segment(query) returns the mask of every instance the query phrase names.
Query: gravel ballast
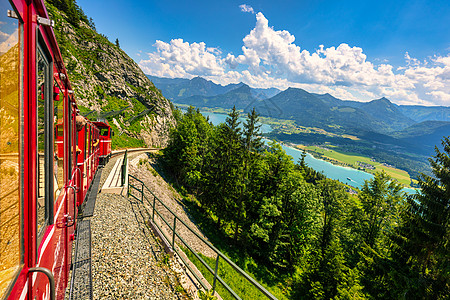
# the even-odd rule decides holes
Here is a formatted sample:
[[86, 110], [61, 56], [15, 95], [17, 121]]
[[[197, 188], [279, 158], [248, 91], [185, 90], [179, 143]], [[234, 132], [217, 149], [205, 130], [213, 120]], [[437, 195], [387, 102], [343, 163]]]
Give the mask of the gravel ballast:
[[[114, 194], [108, 194], [100, 192], [97, 197], [94, 214], [91, 219], [92, 241], [92, 271], [93, 299], [186, 299], [186, 294], [180, 284], [178, 275], [171, 269], [169, 261], [162, 247], [151, 231], [145, 226], [137, 208], [129, 198]], [[104, 168], [99, 187], [103, 185], [117, 158], [110, 161]]]

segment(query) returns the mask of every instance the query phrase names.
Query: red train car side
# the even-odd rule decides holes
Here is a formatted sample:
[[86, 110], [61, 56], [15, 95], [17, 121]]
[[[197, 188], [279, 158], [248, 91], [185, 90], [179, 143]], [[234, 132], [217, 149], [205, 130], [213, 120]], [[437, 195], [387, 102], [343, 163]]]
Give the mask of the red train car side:
[[100, 152], [99, 142], [100, 134], [96, 125], [88, 121], [81, 128], [77, 128], [78, 110], [72, 90], [43, 0], [0, 0], [0, 21], [2, 34], [0, 40], [0, 299], [63, 299], [68, 282], [74, 231], [76, 226], [77, 206], [82, 203], [97, 169]]
[[107, 120], [101, 120], [103, 121], [92, 122], [99, 128], [100, 138], [99, 142], [100, 152], [100, 162], [103, 163], [107, 163], [109, 160], [111, 156], [111, 144], [112, 130]]
[[88, 120], [85, 120], [85, 124], [77, 129], [77, 148], [76, 153], [77, 169], [79, 169], [81, 189], [77, 196], [77, 205], [82, 205], [99, 164], [99, 156], [100, 152], [99, 141], [99, 129], [93, 123]]

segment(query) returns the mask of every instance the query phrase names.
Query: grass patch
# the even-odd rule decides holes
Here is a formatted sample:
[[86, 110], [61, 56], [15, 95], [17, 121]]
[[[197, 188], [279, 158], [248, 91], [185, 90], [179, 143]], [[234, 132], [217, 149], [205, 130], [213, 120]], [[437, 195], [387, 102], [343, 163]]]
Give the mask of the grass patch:
[[[232, 267], [222, 259], [219, 259], [218, 276], [242, 299], [246, 299], [250, 300], [257, 299], [267, 299], [267, 297]], [[197, 257], [186, 248], [182, 248], [183, 251], [187, 256], [191, 262], [195, 264], [195, 265], [205, 278], [212, 286], [214, 280], [214, 276], [203, 264]], [[216, 290], [223, 299], [235, 299], [229, 291], [217, 280], [216, 283]], [[207, 264], [212, 270], [215, 270], [216, 259], [208, 257], [201, 254], [198, 254]], [[279, 299], [288, 299], [285, 295], [278, 292], [275, 296]], [[254, 278], [255, 277], [249, 271], [245, 272]], [[271, 292], [275, 294], [273, 290]]]
[[[288, 279], [285, 274], [276, 273], [263, 264], [256, 261], [251, 257], [247, 255], [245, 251], [235, 245], [233, 240], [227, 234], [228, 229], [224, 228], [218, 230], [214, 217], [210, 215], [201, 208], [193, 195], [184, 195], [183, 201], [196, 224], [207, 237], [214, 246], [249, 275], [253, 278], [267, 290], [279, 299], [289, 299], [289, 292], [287, 283]], [[267, 298], [250, 283], [223, 260], [219, 260], [219, 276], [243, 299], [265, 299]], [[188, 249], [185, 253], [197, 267], [211, 284], [213, 276]], [[199, 254], [208, 264], [214, 270], [215, 268], [215, 259], [206, 257]], [[261, 295], [257, 297], [249, 297], [245, 295]], [[218, 288], [219, 294], [223, 297], [219, 287]], [[180, 187], [174, 186], [180, 191]], [[226, 290], [225, 294], [230, 294]], [[226, 289], [222, 286], [221, 289]]]

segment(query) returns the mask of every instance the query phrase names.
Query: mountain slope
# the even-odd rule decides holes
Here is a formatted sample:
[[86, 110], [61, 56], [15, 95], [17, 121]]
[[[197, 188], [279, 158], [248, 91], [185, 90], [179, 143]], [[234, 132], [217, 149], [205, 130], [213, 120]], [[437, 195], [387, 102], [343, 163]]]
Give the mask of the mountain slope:
[[401, 131], [395, 133], [395, 137], [401, 140], [423, 147], [430, 154], [428, 155], [434, 154], [433, 151], [435, 145], [441, 145], [442, 137], [450, 135], [450, 122], [440, 121], [426, 121], [419, 123], [415, 124]]
[[196, 77], [190, 80], [177, 78], [173, 79], [169, 78], [162, 78], [150, 75], [146, 75], [162, 92], [164, 96], [171, 100], [176, 101], [180, 99], [198, 95], [208, 97], [214, 96], [226, 93], [242, 85], [243, 84], [231, 84], [226, 86], [218, 85], [211, 81], [205, 79], [201, 77]]
[[410, 126], [415, 123], [415, 121], [405, 116], [400, 109], [386, 98], [379, 99], [368, 102], [362, 102], [345, 100], [341, 100], [332, 96], [329, 94], [313, 94], [313, 95], [330, 104], [336, 106], [345, 106], [360, 109], [372, 117], [379, 122], [384, 124], [384, 132], [391, 132], [401, 130]]
[[[386, 124], [381, 120], [375, 118], [361, 109], [344, 105], [346, 103], [331, 96], [317, 96], [302, 89], [292, 88], [288, 89], [265, 101], [266, 104], [272, 105], [281, 112], [280, 117], [295, 120], [299, 126], [317, 127], [333, 131], [340, 132], [347, 131], [352, 133], [356, 133], [361, 130], [382, 132], [386, 132]], [[265, 115], [265, 111], [258, 111], [263, 115]]]
[[[229, 84], [224, 86], [205, 79], [201, 77], [196, 77], [190, 80], [189, 79], [173, 78], [163, 78], [150, 75], [146, 75], [162, 92], [167, 98], [180, 103], [178, 100], [194, 96], [212, 97], [225, 94], [246, 84], [243, 83]], [[281, 91], [275, 88], [263, 89], [259, 88], [251, 88], [252, 97], [259, 100], [266, 99], [275, 95]]]
[[365, 103], [361, 104], [359, 108], [369, 114], [376, 119], [385, 122], [389, 128], [389, 131], [401, 130], [415, 123], [414, 121], [404, 115], [398, 108], [398, 107], [387, 99], [383, 97], [383, 98], [375, 100]]
[[[168, 137], [168, 130], [175, 122], [172, 112], [171, 104], [150, 81], [134, 61], [123, 51], [117, 46], [108, 41], [106, 37], [96, 32], [92, 22], [86, 22], [87, 18], [81, 10], [75, 11], [60, 11], [54, 4], [63, 9], [60, 2], [53, 0], [46, 4], [50, 16], [56, 23], [54, 30], [75, 94], [76, 100], [83, 115], [89, 113], [90, 120], [109, 112], [108, 119], [116, 134], [113, 140], [113, 146], [117, 147], [148, 146], [164, 146]], [[78, 13], [78, 21], [74, 21], [73, 13]]]
[[251, 88], [247, 85], [243, 84], [241, 86], [228, 92], [224, 94], [209, 97], [205, 96], [201, 96], [197, 95], [177, 100], [178, 103], [191, 105], [199, 107], [222, 107], [231, 108], [234, 106], [238, 109], [244, 109], [248, 106], [256, 101], [252, 94]]
[[421, 106], [414, 106], [400, 105], [399, 110], [406, 116], [417, 122], [430, 121], [450, 121], [450, 107], [440, 106], [431, 107]]

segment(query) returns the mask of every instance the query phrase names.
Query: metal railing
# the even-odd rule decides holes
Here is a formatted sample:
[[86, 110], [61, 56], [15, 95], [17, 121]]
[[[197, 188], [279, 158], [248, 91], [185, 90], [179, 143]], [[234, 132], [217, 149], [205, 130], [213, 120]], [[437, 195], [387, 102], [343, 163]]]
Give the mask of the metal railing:
[[121, 186], [123, 186], [125, 185], [127, 168], [128, 152], [128, 150], [126, 150], [124, 156], [122, 163], [121, 170]]
[[[176, 247], [175, 242], [176, 238], [192, 253], [213, 276], [212, 289], [214, 295], [217, 281], [236, 299], [241, 299], [225, 282], [218, 274], [219, 261], [220, 259], [230, 266], [258, 290], [269, 299], [275, 300], [278, 299], [268, 291], [227, 257], [190, 227], [181, 219], [164, 203], [146, 186], [144, 182], [132, 175], [128, 173], [128, 184], [127, 195], [139, 201], [144, 207], [153, 224], [157, 227], [164, 237], [170, 244], [172, 248], [178, 255], [185, 265], [206, 291], [208, 288], [182, 256], [179, 251], [183, 251]], [[200, 256], [180, 235], [177, 231], [177, 224], [180, 223], [205, 244], [216, 253], [215, 269], [213, 270]], [[173, 223], [167, 221], [157, 207], [164, 208], [168, 211], [173, 218]], [[155, 216], [158, 216], [163, 223], [169, 228], [169, 233], [165, 232], [160, 225], [155, 222]], [[151, 207], [151, 214], [147, 209], [146, 205]], [[145, 193], [148, 192], [151, 199]], [[137, 191], [137, 195], [132, 193]]]

